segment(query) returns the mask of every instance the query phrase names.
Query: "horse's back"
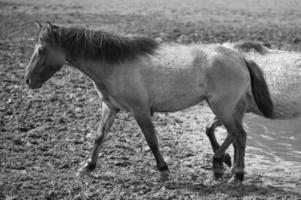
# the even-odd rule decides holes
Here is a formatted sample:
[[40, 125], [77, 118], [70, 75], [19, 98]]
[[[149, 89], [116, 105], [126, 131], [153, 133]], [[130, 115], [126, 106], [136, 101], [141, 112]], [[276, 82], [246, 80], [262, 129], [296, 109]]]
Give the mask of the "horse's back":
[[229, 98], [236, 102], [246, 91], [250, 82], [249, 73], [242, 55], [232, 50], [221, 46], [209, 47], [198, 45], [167, 45], [158, 51], [151, 59], [150, 65], [145, 68], [147, 72], [147, 78], [145, 75], [147, 89], [149, 93], [150, 104], [154, 111], [177, 111], [192, 106], [205, 99], [216, 96], [220, 98]]
[[206, 72], [208, 68], [207, 57], [206, 53], [194, 46], [174, 45], [167, 45], [158, 50], [156, 55], [151, 57], [149, 66], [144, 67], [148, 76], [146, 78], [146, 85], [148, 89], [150, 97], [150, 104], [153, 110], [159, 112], [174, 111], [181, 110], [196, 104], [204, 99], [204, 95], [207, 81], [206, 76]]
[[193, 45], [189, 46], [183, 45], [168, 45], [160, 47], [154, 55], [143, 57], [122, 65], [124, 66], [117, 67], [110, 79], [111, 87], [108, 88], [112, 93], [108, 99], [113, 99], [112, 102], [116, 102], [127, 110], [131, 110], [132, 105], [138, 103], [142, 106], [149, 107], [154, 112], [171, 112], [181, 110], [192, 106], [205, 99], [216, 96], [231, 98], [239, 98], [243, 90], [249, 82], [248, 72], [242, 57], [232, 51], [222, 47], [206, 48], [202, 48], [201, 45]]

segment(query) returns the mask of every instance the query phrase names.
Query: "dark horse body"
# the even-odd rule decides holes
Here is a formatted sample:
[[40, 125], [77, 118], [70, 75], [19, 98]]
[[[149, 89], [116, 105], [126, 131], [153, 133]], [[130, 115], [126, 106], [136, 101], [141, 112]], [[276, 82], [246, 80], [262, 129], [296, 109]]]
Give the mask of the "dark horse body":
[[219, 46], [211, 48], [203, 48], [198, 45], [159, 45], [155, 41], [145, 38], [128, 38], [110, 35], [102, 32], [73, 27], [69, 28], [61, 27], [49, 23], [40, 27], [38, 39], [34, 52], [26, 70], [26, 82], [30, 88], [38, 88], [67, 62], [87, 75], [93, 82], [103, 102], [101, 122], [97, 131], [93, 148], [87, 163], [80, 169], [80, 173], [87, 173], [95, 168], [100, 147], [112, 124], [118, 110], [123, 109], [133, 113], [155, 157], [162, 178], [167, 178], [169, 172], [168, 167], [159, 150], [158, 143], [151, 117], [154, 112], [173, 112], [187, 108], [205, 100], [217, 117], [219, 122], [225, 126], [228, 132], [228, 136], [222, 145], [215, 149], [213, 161], [213, 170], [216, 177], [221, 177], [223, 173], [223, 162], [225, 158], [225, 151], [231, 143], [235, 144], [235, 155], [232, 181], [242, 181], [244, 176], [244, 162], [246, 142], [246, 133], [243, 128], [242, 121], [245, 112], [250, 111], [265, 115], [267, 117], [272, 117], [273, 111], [273, 105], [262, 72], [254, 62], [247, 60], [240, 54], [230, 49]]

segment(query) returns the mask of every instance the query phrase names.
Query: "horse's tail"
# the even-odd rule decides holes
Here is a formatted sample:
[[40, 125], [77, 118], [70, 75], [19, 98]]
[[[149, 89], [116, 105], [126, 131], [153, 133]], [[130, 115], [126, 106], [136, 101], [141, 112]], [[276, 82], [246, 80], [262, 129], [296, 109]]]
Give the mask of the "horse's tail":
[[268, 87], [266, 82], [262, 71], [260, 68], [254, 61], [245, 59], [245, 61], [249, 71], [251, 79], [251, 85], [253, 96], [257, 106], [264, 116], [268, 118], [273, 118], [273, 114], [274, 108], [273, 104]]

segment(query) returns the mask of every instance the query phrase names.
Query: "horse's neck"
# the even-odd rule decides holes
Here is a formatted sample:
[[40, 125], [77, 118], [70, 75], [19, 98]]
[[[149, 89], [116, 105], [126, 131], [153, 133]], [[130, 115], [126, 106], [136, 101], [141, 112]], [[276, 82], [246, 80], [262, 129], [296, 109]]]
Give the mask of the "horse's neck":
[[67, 63], [76, 68], [86, 75], [95, 82], [104, 81], [106, 77], [106, 75], [105, 64], [100, 61], [94, 61], [90, 59], [83, 57], [74, 58], [69, 56], [67, 59]]

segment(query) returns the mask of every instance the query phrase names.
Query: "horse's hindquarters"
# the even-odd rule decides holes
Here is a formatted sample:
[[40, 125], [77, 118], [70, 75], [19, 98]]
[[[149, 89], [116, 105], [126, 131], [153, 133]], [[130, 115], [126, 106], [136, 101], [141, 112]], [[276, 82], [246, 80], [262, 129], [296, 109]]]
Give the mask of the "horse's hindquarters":
[[246, 94], [250, 85], [250, 77], [249, 72], [243, 58], [237, 55], [231, 56], [221, 53], [217, 53], [217, 54], [209, 58], [210, 66], [208, 72], [208, 81], [207, 96], [209, 104], [217, 106], [211, 108], [216, 115], [230, 115], [236, 110], [234, 110], [239, 100], [243, 98]]

